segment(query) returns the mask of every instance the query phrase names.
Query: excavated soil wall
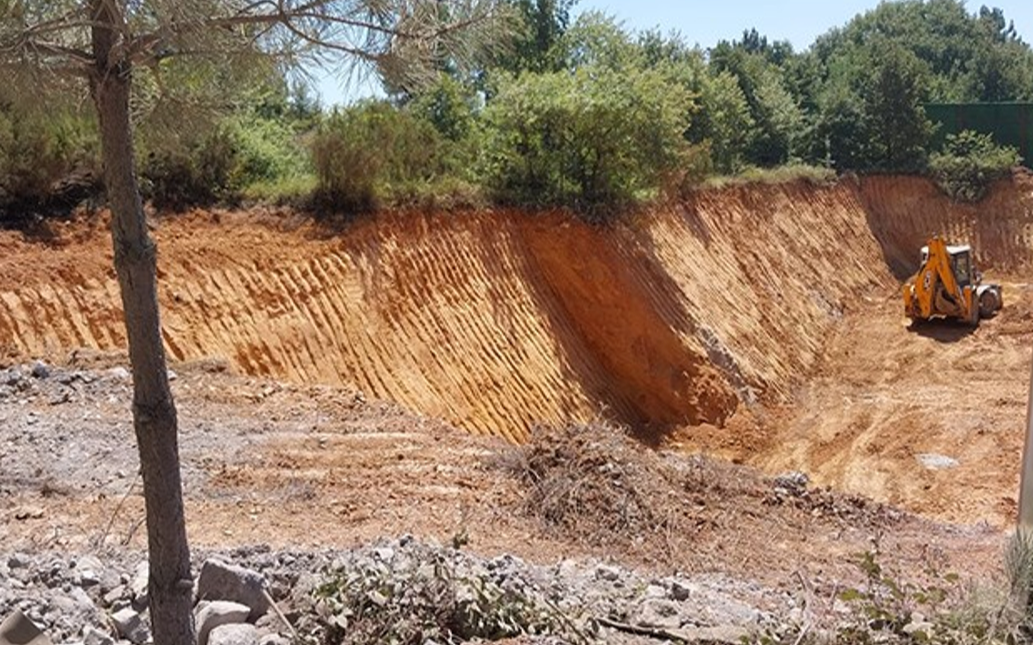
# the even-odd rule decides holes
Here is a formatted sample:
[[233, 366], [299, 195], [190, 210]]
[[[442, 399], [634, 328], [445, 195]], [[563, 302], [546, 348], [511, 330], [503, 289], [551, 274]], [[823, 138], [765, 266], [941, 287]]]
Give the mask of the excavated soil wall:
[[[160, 220], [157, 227], [165, 341], [171, 358], [180, 361], [222, 356], [241, 372], [309, 383], [345, 383], [472, 430], [522, 441], [536, 424], [609, 415], [655, 437], [681, 425], [722, 427], [759, 404], [786, 404], [814, 368], [842, 317], [891, 291], [930, 231], [972, 240], [984, 262], [997, 271], [1014, 271], [1030, 265], [1031, 181], [1021, 176], [1000, 185], [988, 201], [976, 207], [951, 205], [924, 179], [874, 177], [821, 188], [800, 184], [737, 187], [705, 192], [609, 227], [593, 227], [558, 214], [517, 213], [385, 215], [334, 234], [309, 224], [288, 227], [282, 218], [245, 213], [199, 213]], [[64, 358], [72, 348], [120, 349], [126, 343], [105, 229], [94, 222], [93, 228], [70, 226], [44, 242], [6, 233], [0, 240], [0, 356]]]

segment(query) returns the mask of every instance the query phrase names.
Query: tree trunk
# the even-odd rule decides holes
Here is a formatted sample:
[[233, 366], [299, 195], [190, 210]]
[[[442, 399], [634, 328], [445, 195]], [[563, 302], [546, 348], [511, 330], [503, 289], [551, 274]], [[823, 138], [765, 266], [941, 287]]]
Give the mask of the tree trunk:
[[92, 43], [97, 66], [90, 86], [99, 119], [105, 185], [112, 216], [112, 231], [115, 263], [121, 290], [134, 388], [133, 417], [143, 480], [149, 553], [149, 593], [151, 622], [155, 645], [196, 645], [192, 611], [192, 580], [185, 522], [177, 438], [177, 416], [169, 384], [161, 332], [157, 294], [156, 247], [148, 233], [134, 165], [134, 152], [129, 108], [131, 69], [125, 60], [110, 60], [124, 25], [119, 3], [112, 0], [90, 0], [93, 14]]

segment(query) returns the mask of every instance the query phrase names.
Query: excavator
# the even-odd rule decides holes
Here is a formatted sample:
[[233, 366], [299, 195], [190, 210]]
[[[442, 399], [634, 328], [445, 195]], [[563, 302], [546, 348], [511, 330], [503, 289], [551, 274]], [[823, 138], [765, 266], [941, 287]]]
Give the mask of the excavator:
[[941, 317], [960, 320], [974, 326], [983, 318], [991, 317], [1000, 309], [1003, 303], [1001, 286], [997, 284], [982, 284], [982, 274], [974, 267], [971, 246], [951, 246], [937, 236], [929, 240], [927, 246], [922, 248], [921, 265], [917, 273], [902, 287], [906, 315], [914, 322], [926, 321], [934, 317]]

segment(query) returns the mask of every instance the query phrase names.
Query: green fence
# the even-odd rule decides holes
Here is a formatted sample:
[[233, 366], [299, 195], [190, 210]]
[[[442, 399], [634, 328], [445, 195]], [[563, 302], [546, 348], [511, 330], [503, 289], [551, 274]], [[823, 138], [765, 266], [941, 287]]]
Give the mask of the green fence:
[[938, 148], [946, 135], [968, 130], [992, 134], [998, 144], [1017, 148], [1026, 166], [1033, 168], [1033, 103], [1011, 103], [943, 103], [927, 104], [925, 108], [928, 116], [933, 121], [941, 124], [937, 131], [934, 145]]

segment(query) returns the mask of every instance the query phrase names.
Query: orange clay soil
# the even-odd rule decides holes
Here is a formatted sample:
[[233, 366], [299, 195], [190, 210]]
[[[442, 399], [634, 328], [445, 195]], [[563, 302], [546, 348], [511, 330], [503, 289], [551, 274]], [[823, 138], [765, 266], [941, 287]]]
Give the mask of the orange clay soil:
[[[1033, 296], [1023, 281], [1033, 255], [1033, 178], [1020, 174], [999, 185], [980, 206], [954, 206], [922, 178], [872, 177], [820, 188], [803, 183], [708, 190], [609, 227], [592, 227], [556, 213], [534, 215], [512, 212], [385, 215], [333, 232], [291, 215], [260, 212], [199, 212], [156, 220], [166, 345], [174, 361], [222, 357], [238, 372], [296, 383], [350, 386], [469, 431], [524, 442], [537, 424], [608, 417], [631, 426], [648, 442], [707, 452], [774, 471], [802, 469], [820, 483], [886, 501], [937, 519], [1005, 526], [1013, 516], [1030, 349]], [[0, 232], [0, 360], [63, 359], [75, 348], [119, 350], [125, 341], [104, 218], [53, 226], [44, 237]], [[948, 324], [910, 332], [899, 311], [899, 280], [915, 268], [918, 249], [927, 235], [939, 232], [973, 245], [989, 276], [1005, 282], [1005, 311], [972, 334]], [[956, 458], [956, 468], [928, 471], [918, 459], [928, 453]]]

